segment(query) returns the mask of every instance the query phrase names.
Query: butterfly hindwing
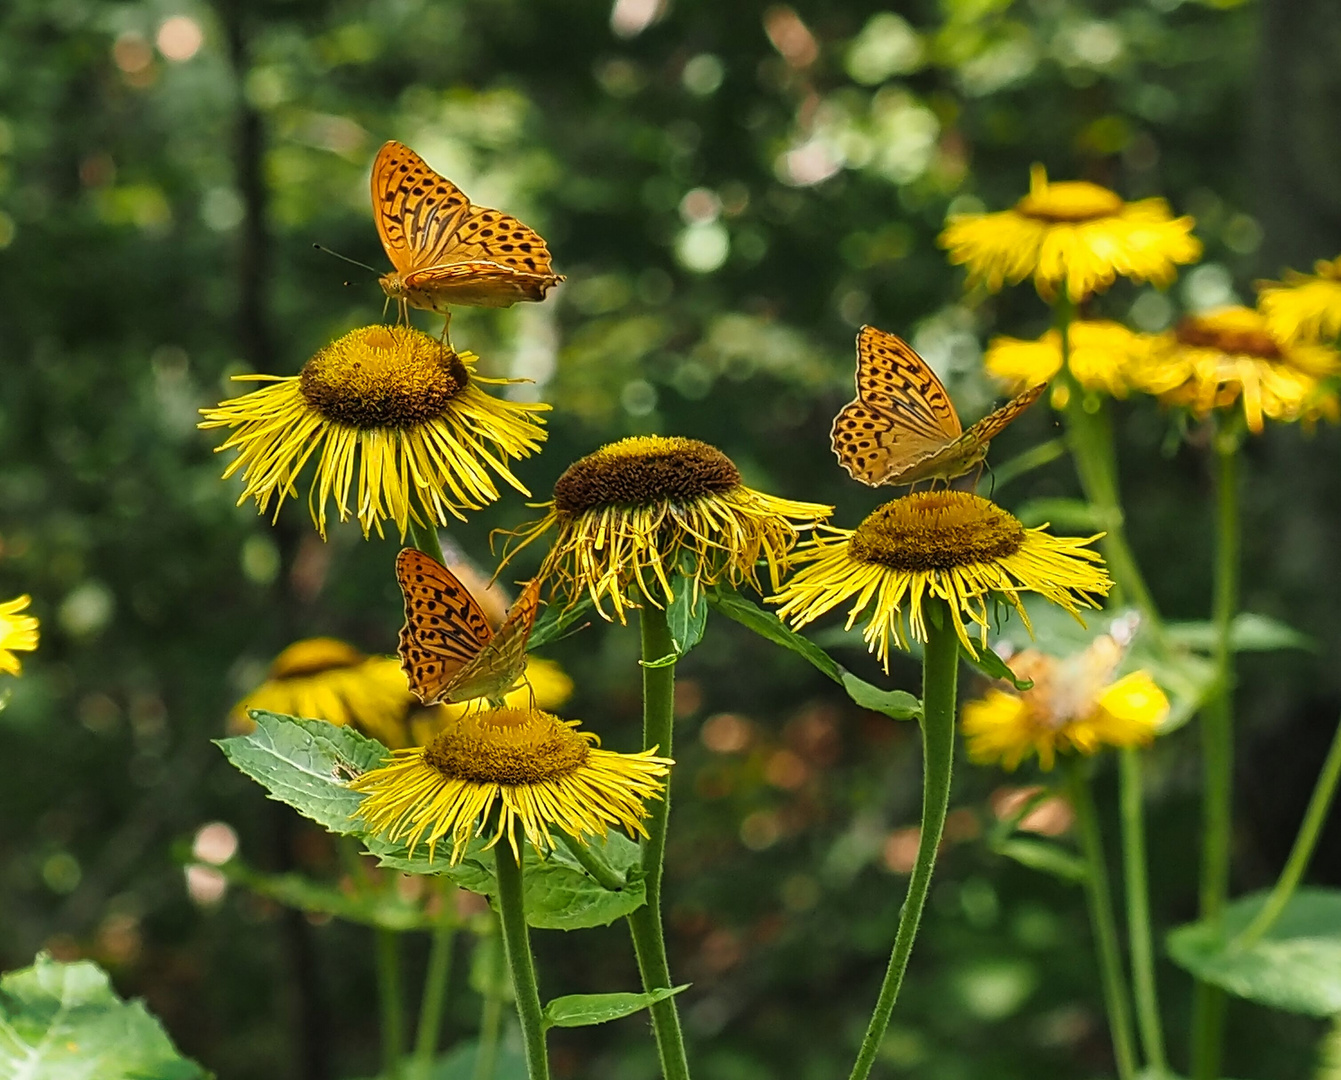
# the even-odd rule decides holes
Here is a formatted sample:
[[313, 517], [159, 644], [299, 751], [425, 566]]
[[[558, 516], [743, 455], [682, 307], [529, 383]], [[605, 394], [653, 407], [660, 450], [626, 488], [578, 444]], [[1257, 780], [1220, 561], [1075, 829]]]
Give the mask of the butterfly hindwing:
[[476, 698], [500, 698], [523, 676], [526, 665], [526, 649], [538, 614], [540, 584], [538, 579], [533, 579], [524, 588], [499, 630], [475, 658], [453, 680], [445, 700], [460, 701]]
[[880, 485], [889, 479], [892, 470], [904, 469], [934, 453], [944, 444], [943, 439], [929, 440], [922, 432], [900, 427], [889, 414], [872, 409], [858, 400], [848, 404], [836, 415], [831, 434], [833, 448], [841, 464], [853, 478], [872, 486]]

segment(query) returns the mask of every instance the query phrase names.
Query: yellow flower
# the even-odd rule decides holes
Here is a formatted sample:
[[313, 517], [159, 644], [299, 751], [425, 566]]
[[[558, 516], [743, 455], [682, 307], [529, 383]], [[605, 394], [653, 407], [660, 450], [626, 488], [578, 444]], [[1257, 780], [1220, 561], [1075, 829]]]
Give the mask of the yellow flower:
[[658, 606], [673, 595], [671, 577], [680, 570], [693, 580], [695, 590], [720, 581], [747, 582], [759, 590], [758, 563], [766, 562], [771, 586], [776, 589], [800, 532], [831, 515], [832, 507], [777, 498], [746, 487], [735, 465], [720, 450], [694, 439], [639, 435], [610, 444], [572, 464], [557, 480], [545, 517], [514, 532], [518, 540], [513, 553], [555, 527], [558, 533], [540, 571], [571, 604], [585, 591], [605, 618], [602, 600], [608, 600], [622, 623], [626, 608], [639, 606], [627, 591], [635, 582], [640, 596]]
[[991, 688], [983, 698], [965, 703], [960, 717], [970, 759], [979, 763], [996, 763], [1012, 771], [1029, 756], [1036, 755], [1043, 770], [1052, 770], [1058, 753], [1074, 752], [1091, 756], [1104, 746], [1131, 747], [1148, 745], [1169, 710], [1169, 701], [1147, 672], [1139, 670], [1113, 681], [1123, 650], [1110, 636], [1100, 635], [1084, 652], [1065, 661], [1030, 649], [1011, 659], [1010, 666], [1018, 678], [1033, 680], [1033, 688], [1020, 692]]
[[1032, 275], [1038, 294], [1051, 301], [1064, 283], [1067, 297], [1075, 302], [1110, 287], [1118, 275], [1163, 286], [1174, 280], [1176, 265], [1198, 260], [1203, 247], [1191, 234], [1194, 222], [1190, 217], [1173, 218], [1165, 199], [1155, 198], [1128, 203], [1112, 191], [1085, 181], [1050, 183], [1042, 166], [1032, 167], [1030, 192], [1007, 212], [953, 216], [939, 238], [952, 263], [967, 265], [970, 285], [983, 282], [992, 293]]
[[238, 376], [237, 380], [268, 382], [268, 386], [203, 411], [202, 428], [236, 428], [219, 450], [238, 449], [238, 456], [223, 473], [226, 479], [241, 469], [245, 486], [238, 504], [254, 497], [262, 514], [274, 498], [276, 515], [310, 457], [317, 461], [308, 501], [318, 532], [326, 536], [328, 502], [334, 501], [341, 522], [356, 515], [366, 538], [374, 527], [381, 536], [383, 520], [393, 522], [403, 540], [411, 520], [417, 525], [440, 524], [498, 499], [495, 476], [524, 494], [529, 494], [508, 468], [508, 459], [523, 458], [537, 450], [545, 435], [537, 414], [550, 406], [502, 401], [483, 392], [478, 384], [508, 382], [478, 377], [472, 353], [458, 353], [431, 336], [406, 326], [370, 326], [347, 333], [317, 353], [296, 377]]
[[1335, 349], [1315, 343], [1288, 343], [1271, 332], [1262, 312], [1237, 306], [1183, 319], [1174, 329], [1151, 337], [1133, 366], [1132, 381], [1169, 404], [1187, 407], [1200, 416], [1241, 402], [1249, 429], [1256, 433], [1263, 429], [1265, 417], [1282, 421], [1329, 419], [1335, 421], [1340, 411], [1335, 390], [1322, 381], [1341, 372], [1341, 359]]
[[23, 595], [10, 601], [0, 603], [0, 671], [17, 677], [21, 672], [21, 661], [14, 655], [14, 651], [32, 651], [37, 648], [39, 639], [39, 622], [35, 617], [22, 614], [31, 604], [31, 596]]
[[[1129, 375], [1133, 351], [1142, 338], [1117, 322], [1102, 320], [1079, 320], [1069, 324], [1070, 370], [1082, 387], [1089, 391], [1106, 393], [1115, 397], [1125, 397], [1130, 387]], [[1023, 340], [1005, 336], [996, 337], [989, 344], [983, 359], [988, 372], [1005, 382], [1013, 394], [1051, 379], [1061, 370], [1062, 356], [1060, 333], [1055, 327], [1035, 340]], [[1063, 382], [1052, 387], [1052, 403], [1055, 408], [1065, 408], [1069, 389]]]
[[491, 831], [490, 848], [505, 836], [520, 859], [514, 825], [520, 823], [530, 844], [543, 854], [554, 847], [551, 825], [584, 843], [588, 836], [605, 837], [608, 826], [621, 826], [632, 835], [644, 836], [645, 799], [659, 796], [671, 759], [655, 756], [655, 748], [630, 755], [601, 750], [596, 735], [576, 729], [578, 724], [535, 709], [504, 707], [465, 714], [446, 728], [426, 747], [396, 751], [386, 764], [352, 780], [349, 787], [366, 795], [358, 813], [368, 825], [391, 841], [407, 840], [411, 850], [426, 839], [431, 857], [439, 840], [451, 836], [453, 864], [460, 860], [471, 837]]
[[976, 628], [979, 640], [985, 646], [989, 627], [988, 601], [996, 597], [1008, 602], [1027, 621], [1019, 593], [1036, 592], [1078, 617], [1080, 607], [1097, 607], [1096, 597], [1106, 595], [1112, 586], [1099, 555], [1085, 546], [1099, 537], [1083, 539], [1050, 536], [1043, 528], [1027, 529], [1007, 512], [977, 495], [953, 490], [915, 492], [879, 507], [853, 531], [825, 528], [826, 536], [816, 537], [796, 551], [796, 561], [806, 563], [772, 600], [781, 604], [777, 614], [799, 628], [854, 596], [846, 626], [850, 629], [864, 612], [870, 611], [863, 637], [887, 670], [890, 641], [906, 649], [909, 639], [926, 641], [925, 603], [934, 597], [945, 601], [961, 644], [976, 656], [966, 623]]
[[[503, 704], [514, 709], [536, 708], [551, 711], [562, 707], [570, 697], [574, 688], [573, 681], [557, 662], [528, 655], [523, 680], [504, 697]], [[441, 704], [426, 708], [413, 708], [408, 717], [408, 737], [400, 742], [381, 741], [393, 748], [409, 745], [426, 745], [447, 727], [466, 714], [486, 708], [489, 704], [486, 699], [475, 699], [453, 704]]]
[[380, 741], [393, 743], [398, 739], [404, 715], [415, 700], [397, 657], [367, 656], [346, 643], [329, 637], [303, 640], [287, 647], [273, 662], [265, 682], [236, 704], [229, 717], [229, 729], [242, 734], [254, 728], [247, 712], [254, 709], [351, 726]]
[[1316, 263], [1314, 276], [1288, 271], [1283, 282], [1259, 282], [1259, 307], [1265, 316], [1270, 331], [1282, 340], [1291, 343], [1322, 338], [1335, 338], [1341, 334], [1341, 256], [1332, 261], [1321, 260]]

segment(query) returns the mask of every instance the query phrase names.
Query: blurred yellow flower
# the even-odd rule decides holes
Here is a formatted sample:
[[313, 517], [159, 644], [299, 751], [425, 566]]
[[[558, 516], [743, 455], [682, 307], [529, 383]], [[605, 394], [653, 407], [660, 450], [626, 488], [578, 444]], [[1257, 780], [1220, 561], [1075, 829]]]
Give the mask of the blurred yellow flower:
[[330, 637], [301, 640], [286, 648], [272, 663], [266, 681], [236, 704], [229, 716], [229, 730], [238, 733], [250, 732], [254, 726], [247, 712], [254, 709], [352, 726], [368, 735], [393, 746], [402, 738], [402, 719], [415, 701], [397, 657], [368, 656], [342, 641]]
[[777, 498], [745, 486], [733, 461], [707, 443], [682, 437], [636, 436], [610, 444], [572, 464], [559, 478], [543, 519], [517, 529], [509, 556], [554, 528], [558, 531], [539, 576], [552, 579], [554, 591], [573, 604], [586, 592], [604, 617], [603, 601], [609, 600], [616, 618], [624, 622], [625, 610], [640, 603], [629, 595], [629, 586], [636, 584], [638, 596], [659, 606], [673, 594], [671, 579], [680, 570], [688, 575], [695, 589], [722, 581], [759, 587], [759, 562], [765, 562], [772, 587], [777, 588], [799, 534], [832, 514], [832, 507]]
[[939, 238], [952, 263], [967, 266], [969, 284], [984, 283], [992, 293], [1032, 275], [1038, 293], [1050, 301], [1064, 284], [1066, 297], [1075, 302], [1111, 286], [1118, 275], [1163, 286], [1174, 280], [1176, 265], [1194, 262], [1201, 256], [1202, 245], [1191, 233], [1195, 221], [1189, 217], [1173, 218], [1165, 199], [1153, 198], [1130, 203], [1106, 188], [1085, 181], [1049, 182], [1041, 164], [1032, 168], [1030, 192], [1009, 211], [953, 216]]
[[500, 497], [494, 477], [529, 495], [506, 462], [534, 453], [546, 436], [537, 414], [550, 406], [503, 401], [481, 391], [479, 384], [506, 382], [476, 375], [474, 354], [457, 353], [437, 339], [410, 327], [375, 325], [352, 331], [316, 353], [297, 377], [237, 376], [236, 380], [271, 384], [202, 412], [201, 428], [235, 428], [218, 450], [239, 450], [223, 478], [241, 470], [245, 486], [238, 504], [254, 497], [262, 514], [274, 498], [276, 516], [308, 459], [316, 457], [315, 473], [309, 493], [309, 508], [320, 535], [326, 537], [328, 503], [333, 500], [341, 522], [355, 515], [365, 536], [391, 520], [403, 540], [409, 525], [445, 524], [450, 516], [463, 519], [462, 511], [479, 509]]
[[551, 825], [583, 842], [590, 836], [604, 837], [609, 826], [622, 826], [632, 835], [644, 836], [645, 800], [658, 796], [672, 760], [654, 755], [656, 748], [630, 755], [601, 750], [596, 736], [548, 713], [528, 708], [503, 707], [468, 713], [449, 724], [428, 746], [396, 751], [385, 764], [352, 780], [349, 787], [366, 795], [358, 813], [369, 826], [392, 841], [407, 840], [412, 850], [426, 840], [431, 858], [440, 839], [451, 836], [453, 864], [460, 860], [471, 837], [492, 831], [489, 848], [505, 837], [520, 859], [514, 824], [520, 823], [529, 842], [542, 853], [554, 848]]
[[1335, 338], [1341, 334], [1341, 257], [1331, 261], [1321, 260], [1316, 263], [1314, 276], [1288, 271], [1282, 282], [1260, 282], [1258, 306], [1265, 316], [1269, 330], [1279, 338], [1289, 343], [1326, 338]]
[[800, 628], [850, 598], [856, 598], [846, 620], [848, 629], [869, 609], [864, 638], [887, 670], [890, 641], [905, 649], [910, 639], [926, 641], [924, 602], [933, 597], [947, 602], [956, 633], [965, 649], [977, 656], [965, 623], [973, 625], [983, 646], [990, 626], [988, 602], [996, 597], [1012, 605], [1028, 623], [1020, 599], [1021, 592], [1036, 592], [1076, 616], [1081, 607], [1098, 607], [1096, 598], [1107, 594], [1112, 585], [1098, 554], [1086, 547], [1096, 538], [1053, 537], [1042, 528], [1028, 529], [1003, 509], [976, 495], [954, 489], [913, 493], [877, 508], [853, 531], [830, 528], [797, 549], [795, 561], [804, 565], [771, 600], [780, 604], [778, 615]]
[[1173, 330], [1149, 337], [1133, 362], [1132, 381], [1169, 404], [1187, 407], [1199, 415], [1230, 407], [1240, 399], [1249, 430], [1260, 434], [1266, 417], [1280, 421], [1329, 419], [1335, 421], [1341, 413], [1336, 393], [1327, 380], [1341, 372], [1341, 354], [1326, 345], [1303, 342], [1289, 343], [1273, 333], [1261, 311], [1235, 306], [1183, 319]]
[[0, 604], [0, 671], [17, 677], [21, 672], [21, 661], [13, 654], [17, 651], [33, 651], [38, 647], [39, 635], [39, 620], [35, 617], [23, 614], [31, 603], [31, 596], [24, 595]]
[[[1084, 389], [1124, 398], [1131, 387], [1129, 378], [1133, 351], [1143, 337], [1118, 323], [1105, 320], [1076, 320], [1069, 325], [1070, 371]], [[1054, 327], [1034, 341], [999, 335], [989, 343], [984, 358], [986, 371], [1005, 382], [1011, 394], [1050, 380], [1062, 369], [1061, 334]], [[1052, 386], [1052, 405], [1059, 409], [1066, 407], [1069, 391], [1064, 382]]]
[[1136, 671], [1114, 681], [1113, 677], [1124, 651], [1111, 636], [1101, 635], [1083, 652], [1064, 660], [1030, 649], [1010, 659], [1009, 665], [1019, 679], [1031, 679], [1035, 686], [1023, 692], [991, 688], [983, 698], [965, 703], [961, 711], [961, 725], [970, 759], [982, 764], [998, 764], [1011, 771], [1030, 756], [1037, 755], [1041, 769], [1051, 770], [1059, 753], [1073, 752], [1091, 756], [1104, 746], [1129, 747], [1148, 745], [1169, 710], [1168, 699], [1146, 671]]

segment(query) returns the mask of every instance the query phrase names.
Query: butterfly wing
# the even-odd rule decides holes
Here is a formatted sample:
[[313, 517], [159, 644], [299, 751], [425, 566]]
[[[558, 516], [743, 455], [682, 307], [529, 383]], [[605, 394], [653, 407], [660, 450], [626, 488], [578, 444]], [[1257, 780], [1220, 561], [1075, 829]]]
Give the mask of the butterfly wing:
[[433, 264], [435, 253], [447, 246], [461, 219], [470, 208], [470, 202], [462, 191], [427, 165], [420, 156], [402, 143], [389, 140], [379, 151], [372, 170], [371, 189], [375, 221], [385, 250], [396, 271], [404, 275]]
[[429, 556], [412, 548], [405, 548], [398, 555], [396, 569], [405, 604], [405, 624], [400, 633], [398, 651], [412, 691], [426, 706], [446, 700], [457, 678], [479, 657], [495, 636], [483, 611], [465, 586], [455, 575]]
[[857, 335], [856, 399], [837, 413], [832, 430], [832, 446], [842, 465], [853, 478], [870, 485], [910, 483], [924, 477], [912, 474], [920, 464], [944, 449], [962, 434], [962, 427], [944, 386], [923, 359], [902, 338], [865, 325]]
[[916, 463], [909, 472], [909, 479], [900, 482], [936, 477], [948, 480], [966, 473], [985, 457], [990, 441], [1038, 399], [1046, 388], [1046, 384], [1040, 384], [1025, 391], [974, 424], [949, 444], [934, 451]]
[[540, 581], [536, 578], [527, 583], [499, 630], [472, 661], [456, 675], [447, 691], [444, 700], [457, 702], [480, 698], [500, 699], [516, 683], [525, 671], [527, 645], [534, 627], [539, 607]]

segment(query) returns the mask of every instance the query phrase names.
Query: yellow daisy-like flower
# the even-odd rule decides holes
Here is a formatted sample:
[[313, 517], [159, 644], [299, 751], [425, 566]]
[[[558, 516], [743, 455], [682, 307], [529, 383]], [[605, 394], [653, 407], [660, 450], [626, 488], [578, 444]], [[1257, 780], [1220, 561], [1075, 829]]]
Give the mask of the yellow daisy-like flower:
[[863, 637], [887, 670], [890, 641], [905, 649], [910, 639], [926, 641], [925, 604], [930, 598], [945, 600], [958, 638], [969, 652], [977, 656], [968, 631], [971, 625], [985, 647], [989, 626], [988, 600], [999, 597], [1015, 608], [1028, 625], [1020, 599], [1021, 592], [1036, 592], [1078, 617], [1081, 607], [1092, 607], [1113, 587], [1098, 554], [1086, 546], [1099, 537], [1079, 538], [1052, 537], [1044, 528], [1027, 529], [1009, 513], [984, 498], [959, 490], [916, 492], [878, 507], [853, 531], [829, 528], [796, 551], [796, 561], [806, 563], [772, 600], [781, 604], [777, 614], [799, 628], [855, 596], [846, 624], [849, 629], [869, 610]]
[[[1118, 323], [1105, 320], [1080, 320], [1071, 323], [1069, 328], [1070, 370], [1083, 389], [1122, 398], [1129, 392], [1132, 356], [1142, 337]], [[999, 335], [989, 343], [984, 359], [987, 371], [1005, 382], [1013, 394], [1050, 380], [1062, 369], [1061, 334], [1054, 327], [1036, 340], [1023, 340]], [[1052, 386], [1052, 404], [1057, 410], [1065, 407], [1070, 392], [1064, 382]]]
[[603, 600], [608, 600], [621, 623], [626, 609], [638, 606], [627, 590], [635, 582], [640, 596], [658, 606], [673, 595], [671, 577], [682, 569], [697, 588], [724, 580], [736, 585], [746, 581], [759, 590], [759, 563], [766, 563], [771, 587], [777, 588], [799, 534], [832, 514], [832, 507], [777, 498], [745, 486], [735, 465], [724, 453], [701, 441], [679, 437], [637, 436], [610, 444], [572, 464], [559, 478], [543, 519], [517, 530], [513, 553], [554, 528], [558, 533], [540, 571], [571, 604], [586, 591], [604, 617]]
[[1322, 338], [1335, 338], [1341, 335], [1341, 257], [1331, 261], [1321, 260], [1315, 263], [1315, 275], [1307, 275], [1292, 271], [1287, 272], [1283, 282], [1262, 282], [1258, 284], [1259, 296], [1258, 306], [1266, 318], [1269, 330], [1282, 340], [1292, 343]]
[[967, 266], [970, 284], [984, 283], [991, 292], [999, 291], [1005, 283], [1017, 283], [1032, 275], [1038, 293], [1050, 301], [1064, 284], [1067, 297], [1074, 302], [1111, 286], [1118, 275], [1163, 286], [1174, 280], [1176, 265], [1197, 261], [1201, 254], [1202, 244], [1190, 234], [1195, 222], [1189, 217], [1173, 218], [1165, 199], [1153, 198], [1130, 203], [1106, 188], [1084, 181], [1050, 183], [1042, 166], [1032, 167], [1030, 192], [1007, 212], [953, 216], [939, 238], [952, 263]]
[[[503, 698], [503, 704], [514, 709], [536, 708], [551, 711], [562, 707], [572, 695], [574, 684], [570, 676], [555, 661], [528, 656], [523, 680]], [[393, 748], [413, 745], [423, 746], [464, 715], [487, 708], [488, 700], [480, 698], [458, 703], [413, 708], [407, 719], [407, 737], [401, 742], [381, 741]]]
[[273, 661], [265, 682], [237, 703], [229, 716], [229, 729], [240, 734], [254, 729], [248, 712], [254, 709], [351, 726], [382, 742], [394, 742], [401, 737], [402, 718], [415, 700], [397, 657], [367, 656], [347, 643], [331, 638], [313, 638], [291, 644]]
[[1033, 680], [1034, 687], [1022, 692], [992, 688], [981, 698], [964, 704], [960, 721], [971, 761], [1000, 765], [1011, 771], [1031, 755], [1037, 755], [1041, 769], [1052, 770], [1058, 753], [1073, 752], [1091, 756], [1104, 746], [1129, 747], [1149, 745], [1170, 709], [1169, 700], [1146, 671], [1136, 671], [1113, 681], [1123, 650], [1110, 636], [1100, 635], [1081, 655], [1064, 660], [1029, 649], [1010, 659], [1010, 666], [1018, 678]]
[[470, 839], [491, 830], [490, 848], [505, 836], [520, 860], [514, 825], [520, 823], [530, 844], [543, 854], [555, 847], [551, 826], [583, 842], [589, 836], [604, 837], [609, 826], [621, 826], [631, 835], [644, 836], [645, 800], [658, 796], [672, 760], [654, 755], [656, 748], [630, 755], [601, 750], [596, 735], [577, 730], [578, 724], [531, 708], [502, 707], [463, 715], [425, 747], [396, 751], [390, 761], [350, 782], [349, 787], [366, 795], [358, 813], [366, 823], [391, 841], [407, 840], [411, 849], [426, 840], [431, 857], [439, 840], [451, 836], [453, 864], [460, 860]]
[[508, 383], [474, 374], [475, 355], [455, 352], [436, 338], [408, 326], [375, 326], [353, 330], [318, 352], [296, 377], [249, 375], [235, 378], [271, 384], [202, 412], [202, 428], [226, 427], [236, 429], [219, 449], [240, 451], [223, 475], [226, 479], [241, 469], [245, 487], [238, 504], [254, 497], [262, 514], [274, 498], [276, 517], [284, 500], [295, 493], [294, 481], [308, 460], [316, 456], [315, 474], [309, 493], [309, 507], [319, 532], [326, 537], [328, 503], [333, 500], [341, 522], [356, 515], [365, 536], [391, 520], [403, 540], [409, 525], [443, 524], [498, 499], [497, 477], [525, 495], [529, 493], [508, 468], [508, 460], [530, 456], [546, 437], [538, 415], [549, 405], [503, 401], [483, 392], [478, 384]]
[[31, 596], [24, 595], [0, 604], [0, 672], [16, 676], [21, 674], [21, 661], [13, 654], [17, 651], [32, 651], [37, 648], [39, 639], [39, 620], [35, 617], [23, 614], [31, 603]]
[[1236, 306], [1183, 319], [1174, 329], [1151, 337], [1134, 366], [1132, 381], [1169, 404], [1187, 407], [1199, 415], [1230, 407], [1240, 398], [1249, 429], [1260, 434], [1266, 417], [1281, 421], [1329, 419], [1336, 422], [1341, 411], [1335, 390], [1324, 381], [1341, 372], [1341, 354], [1330, 347], [1314, 343], [1288, 343], [1271, 332], [1264, 314], [1257, 310]]

